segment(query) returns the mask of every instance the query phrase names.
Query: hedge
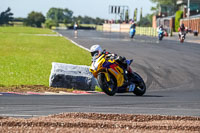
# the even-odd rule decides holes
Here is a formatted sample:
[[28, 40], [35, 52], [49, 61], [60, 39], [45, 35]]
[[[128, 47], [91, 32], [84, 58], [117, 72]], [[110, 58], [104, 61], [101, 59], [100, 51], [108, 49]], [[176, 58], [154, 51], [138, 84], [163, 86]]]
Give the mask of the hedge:
[[177, 32], [180, 25], [180, 19], [182, 18], [183, 12], [184, 11], [180, 11], [180, 10], [176, 12], [175, 19], [175, 31]]

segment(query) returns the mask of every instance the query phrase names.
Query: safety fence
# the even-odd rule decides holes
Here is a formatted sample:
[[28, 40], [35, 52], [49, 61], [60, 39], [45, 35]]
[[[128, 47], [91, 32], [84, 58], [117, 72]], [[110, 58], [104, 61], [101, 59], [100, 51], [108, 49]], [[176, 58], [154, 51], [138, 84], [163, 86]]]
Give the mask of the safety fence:
[[187, 27], [193, 31], [195, 31], [199, 33], [200, 33], [200, 15], [196, 15], [198, 16], [188, 19], [182, 19], [180, 20], [180, 24], [182, 24], [182, 22], [185, 26], [186, 27]]
[[153, 36], [157, 36], [158, 34], [156, 29], [151, 27], [136, 27], [136, 34], [138, 35], [142, 35]]
[[[132, 25], [128, 24], [103, 24], [103, 31], [112, 32], [127, 32], [127, 34], [130, 30], [130, 26]], [[136, 27], [136, 35], [142, 35], [153, 36], [157, 36], [157, 30], [155, 28], [149, 27]]]

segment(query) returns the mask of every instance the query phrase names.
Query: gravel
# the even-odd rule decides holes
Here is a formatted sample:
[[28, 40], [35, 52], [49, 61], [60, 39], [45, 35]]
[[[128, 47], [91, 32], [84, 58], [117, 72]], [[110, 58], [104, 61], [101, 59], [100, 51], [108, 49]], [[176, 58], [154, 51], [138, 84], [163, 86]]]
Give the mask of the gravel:
[[26, 118], [0, 117], [0, 132], [20, 132], [18, 133], [27, 132], [25, 133], [32, 132], [30, 133], [43, 132], [58, 133], [65, 132], [70, 133], [74, 132], [89, 133], [97, 133], [108, 132], [112, 133], [141, 132], [151, 133], [158, 132], [178, 132], [183, 133], [183, 132], [187, 133], [195, 132], [200, 133], [200, 117], [180, 116], [172, 116], [150, 115], [144, 115], [122, 114], [111, 114], [89, 113], [61, 113], [63, 114], [58, 114], [40, 117], [36, 117], [25, 119]]
[[30, 91], [33, 92], [57, 92], [61, 91], [68, 92], [72, 92], [73, 90], [74, 89], [61, 88], [49, 87], [42, 85], [20, 85], [16, 86], [10, 86], [8, 87], [4, 86], [0, 86], [0, 91], [3, 92], [21, 92], [21, 93], [25, 92], [25, 93]]

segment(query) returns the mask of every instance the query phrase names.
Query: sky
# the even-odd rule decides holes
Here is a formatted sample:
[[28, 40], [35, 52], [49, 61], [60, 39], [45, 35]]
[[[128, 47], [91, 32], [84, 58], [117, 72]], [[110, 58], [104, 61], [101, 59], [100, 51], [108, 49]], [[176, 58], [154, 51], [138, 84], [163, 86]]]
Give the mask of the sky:
[[129, 8], [129, 18], [132, 18], [135, 8], [138, 8], [138, 17], [142, 7], [142, 10], [143, 16], [151, 12], [150, 10], [152, 6], [155, 6], [155, 4], [150, 2], [150, 0], [0, 0], [0, 12], [4, 11], [9, 7], [11, 8], [11, 12], [14, 13], [14, 17], [27, 17], [30, 12], [33, 11], [40, 12], [44, 15], [46, 16], [46, 14], [50, 8], [54, 7], [59, 8], [67, 8], [73, 11], [73, 16], [79, 16], [77, 15], [85, 16], [89, 16], [94, 18], [99, 17], [105, 19], [115, 19], [119, 17], [113, 14], [109, 14], [109, 6], [128, 6]]

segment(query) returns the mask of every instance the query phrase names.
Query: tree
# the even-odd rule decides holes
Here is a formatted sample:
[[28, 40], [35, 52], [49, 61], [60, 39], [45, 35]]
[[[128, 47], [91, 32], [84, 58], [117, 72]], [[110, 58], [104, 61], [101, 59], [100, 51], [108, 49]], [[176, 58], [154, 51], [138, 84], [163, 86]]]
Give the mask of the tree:
[[134, 13], [133, 20], [136, 21], [137, 21], [137, 8], [135, 8]]
[[128, 10], [126, 10], [125, 15], [125, 21], [128, 22], [129, 20], [129, 14]]
[[142, 9], [141, 7], [140, 14], [140, 20], [143, 18], [142, 13]]
[[164, 6], [170, 7], [174, 10], [173, 11], [174, 14], [177, 9], [177, 3], [176, 5], [177, 0], [151, 0], [151, 2], [156, 3], [157, 3], [156, 7], [152, 7], [151, 10], [155, 12], [153, 13], [157, 13], [159, 9], [159, 6], [163, 5]]
[[175, 31], [178, 32], [178, 28], [180, 25], [180, 19], [181, 19], [183, 15], [183, 11], [180, 11], [180, 10], [176, 12], [175, 19]]
[[154, 3], [156, 3], [162, 5], [176, 5], [176, 1], [178, 0], [150, 0]]
[[83, 20], [82, 16], [78, 15], [80, 16], [76, 17], [74, 16], [72, 19], [72, 23], [70, 24], [74, 25], [75, 21], [78, 25], [82, 23], [82, 18]]
[[96, 25], [102, 25], [103, 24], [105, 20], [98, 17], [96, 17], [95, 22]]
[[158, 14], [159, 12], [159, 5], [156, 5], [156, 7], [151, 7], [151, 11], [153, 11], [153, 14]]
[[59, 8], [50, 8], [49, 11], [48, 10], [46, 17], [47, 15], [47, 19], [50, 19], [57, 23], [63, 23], [68, 24], [66, 23], [71, 23], [72, 21], [73, 12], [70, 10], [66, 8], [65, 9]]
[[86, 24], [93, 24], [94, 23], [94, 19], [88, 16], [85, 16], [83, 19], [83, 23]]
[[12, 20], [15, 22], [23, 22], [27, 19], [20, 17], [16, 17]]
[[58, 26], [58, 25], [55, 21], [48, 19], [45, 21], [45, 27], [50, 29], [54, 26]]
[[83, 16], [79, 16], [77, 17], [73, 17], [73, 19], [71, 20], [73, 20], [72, 24], [73, 26], [74, 22], [77, 22], [79, 24], [95, 24], [99, 25], [103, 24], [105, 20], [98, 17], [97, 18], [93, 18], [88, 16], [81, 17]]
[[139, 22], [137, 23], [139, 26], [146, 27], [151, 27], [152, 25], [152, 18], [153, 14], [147, 14], [146, 16], [141, 18]]
[[25, 25], [35, 27], [40, 27], [43, 25], [41, 24], [45, 22], [45, 18], [43, 14], [39, 12], [37, 12], [31, 11], [33, 12], [29, 13], [27, 18], [24, 23]]
[[6, 24], [10, 23], [8, 22], [13, 20], [13, 19], [12, 15], [13, 17], [13, 13], [10, 12], [11, 10], [10, 6], [9, 8], [8, 6], [7, 10], [0, 13], [0, 25]]

